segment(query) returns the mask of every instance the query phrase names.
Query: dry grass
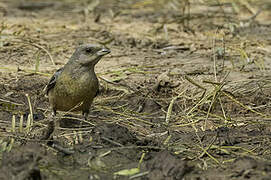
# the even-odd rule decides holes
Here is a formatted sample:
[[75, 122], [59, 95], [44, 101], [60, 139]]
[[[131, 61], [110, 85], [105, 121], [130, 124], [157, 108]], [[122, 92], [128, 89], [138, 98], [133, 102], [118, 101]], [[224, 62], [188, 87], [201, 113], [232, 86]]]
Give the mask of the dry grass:
[[[208, 50], [204, 51], [212, 65], [208, 76], [201, 73], [195, 75], [183, 74], [168, 74], [163, 80], [167, 83], [155, 82], [151, 84], [143, 81], [140, 90], [132, 85], [134, 79], [130, 76], [145, 76], [150, 79], [158, 81], [157, 74], [167, 69], [159, 64], [150, 66], [144, 64], [133, 67], [123, 67], [100, 72], [101, 82], [104, 89], [104, 94], [95, 100], [93, 112], [99, 114], [99, 120], [106, 123], [112, 123], [121, 125], [136, 133], [141, 139], [154, 137], [160, 142], [160, 146], [154, 146], [149, 148], [166, 148], [171, 150], [176, 154], [184, 153], [191, 160], [201, 159], [206, 166], [222, 166], [243, 155], [265, 159], [265, 157], [259, 156], [254, 151], [254, 147], [250, 148], [238, 146], [219, 146], [214, 143], [218, 137], [213, 137], [210, 143], [202, 142], [199, 133], [213, 131], [222, 128], [239, 128], [256, 125], [267, 125], [271, 119], [270, 108], [270, 92], [271, 88], [270, 77], [262, 75], [269, 69], [264, 59], [265, 51], [261, 48], [265, 46], [265, 42], [260, 40], [244, 39], [238, 36], [236, 29], [240, 28], [240, 20], [234, 19], [235, 26], [227, 22], [229, 16], [225, 14], [224, 24], [229, 25], [228, 29], [222, 26], [201, 34], [209, 41]], [[66, 58], [66, 51], [71, 51], [68, 44], [59, 45], [57, 41], [50, 42], [38, 37], [36, 32], [25, 25], [22, 26], [3, 21], [0, 27], [0, 46], [1, 55], [18, 55], [16, 49], [31, 54], [24, 58], [31, 57], [26, 64], [21, 67], [17, 65], [8, 66], [0, 65], [3, 74], [15, 74], [15, 81], [24, 77], [41, 75], [37, 78], [47, 78], [62, 63], [55, 61], [56, 57]], [[32, 91], [26, 94], [28, 104], [24, 104], [13, 98], [13, 102], [1, 95], [0, 103], [2, 110], [12, 114], [12, 119], [2, 119], [0, 123], [1, 129], [0, 152], [10, 151], [17, 139], [30, 140], [46, 128], [49, 114], [49, 110], [32, 104], [35, 98]], [[132, 4], [128, 8], [137, 9], [150, 7], [157, 11], [163, 7], [172, 8], [181, 12], [186, 18], [186, 22], [182, 26], [193, 28], [190, 24], [198, 17], [193, 12], [197, 4], [203, 6], [215, 4], [219, 1], [179, 1], [175, 0], [165, 1], [142, 0]], [[91, 127], [96, 126], [97, 122], [89, 122], [79, 118], [73, 118], [88, 125], [83, 128], [76, 128], [60, 129], [61, 133], [57, 137], [68, 139], [71, 145], [82, 141], [82, 135], [87, 134], [91, 131]], [[237, 12], [237, 16], [248, 11], [252, 16], [258, 12], [250, 5], [261, 1], [241, 1], [237, 3], [230, 1], [224, 1], [218, 4], [222, 12], [224, 3], [228, 3]], [[166, 41], [171, 41], [174, 30], [170, 24], [185, 22], [174, 18], [168, 21], [163, 20], [160, 36]], [[153, 101], [159, 104], [160, 110], [152, 113], [141, 111], [143, 104], [131, 104], [130, 97], [136, 97], [140, 102]], [[197, 138], [196, 143], [185, 144], [174, 138], [174, 132], [183, 132], [194, 134]], [[114, 38], [111, 37], [96, 41], [117, 49], [114, 43], [118, 37], [116, 33]], [[36, 122], [32, 119], [36, 110], [42, 110], [45, 116], [44, 120]], [[256, 78], [246, 78], [233, 80], [231, 74], [246, 75], [250, 71], [252, 75], [257, 74]], [[217, 151], [230, 155], [229, 158], [219, 159], [216, 154]], [[74, 32], [83, 27], [73, 27], [66, 32], [70, 33]], [[12, 88], [12, 82], [5, 80], [5, 85]], [[26, 109], [30, 111], [27, 119], [23, 118]], [[167, 84], [179, 82], [179, 86], [171, 87]], [[152, 87], [161, 86], [162, 91], [157, 91]], [[52, 34], [61, 32], [56, 28], [55, 32], [49, 32]], [[156, 55], [150, 49], [152, 59]], [[65, 114], [59, 114], [59, 119], [63, 118]], [[189, 46], [198, 45], [197, 43], [190, 43]], [[143, 161], [143, 156], [138, 165]], [[196, 37], [191, 41], [197, 41]], [[141, 53], [141, 48], [137, 53]]]

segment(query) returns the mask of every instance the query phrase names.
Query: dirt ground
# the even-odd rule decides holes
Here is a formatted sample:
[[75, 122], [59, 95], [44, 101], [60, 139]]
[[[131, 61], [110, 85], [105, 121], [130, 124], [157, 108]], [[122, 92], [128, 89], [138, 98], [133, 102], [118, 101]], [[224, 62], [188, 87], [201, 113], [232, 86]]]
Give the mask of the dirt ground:
[[[188, 180], [271, 179], [271, 134], [270, 129], [271, 111], [271, 3], [267, 1], [234, 1], [122, 0], [107, 0], [77, 1], [71, 0], [51, 1], [27, 0], [23, 1], [9, 0], [1, 0], [0, 5], [0, 174], [0, 179], [83, 179], [99, 180], [116, 179], [165, 180], [183, 179]], [[95, 70], [99, 78], [101, 91], [94, 101], [88, 121], [84, 121], [81, 113], [71, 113], [59, 112], [56, 118], [61, 124], [53, 134], [53, 145], [43, 138], [50, 129], [51, 111], [43, 90], [52, 74], [65, 64], [77, 46], [84, 43], [101, 44], [111, 49], [111, 53], [102, 59], [97, 65]]]

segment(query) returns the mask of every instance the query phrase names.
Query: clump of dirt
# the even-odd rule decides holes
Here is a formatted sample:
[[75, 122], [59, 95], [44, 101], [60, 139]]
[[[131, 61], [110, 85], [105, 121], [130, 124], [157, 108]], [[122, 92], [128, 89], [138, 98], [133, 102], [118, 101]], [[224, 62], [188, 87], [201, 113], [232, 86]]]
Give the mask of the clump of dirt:
[[39, 162], [41, 162], [43, 158], [42, 157], [44, 156], [44, 152], [42, 153], [43, 149], [37, 144], [26, 144], [28, 145], [23, 145], [18, 148], [14, 148], [11, 153], [4, 153], [2, 154], [1, 167], [0, 171], [1, 173], [1, 179], [38, 179], [36, 180], [46, 179], [39, 166]]
[[183, 161], [184, 160], [179, 159], [172, 155], [167, 151], [161, 151], [156, 153], [153, 153], [149, 156], [153, 156], [150, 160], [146, 162], [146, 168], [149, 172], [148, 176], [146, 176], [150, 179], [155, 179], [159, 180], [168, 179], [166, 180], [175, 179], [181, 179], [188, 173], [192, 170], [189, 166], [188, 168], [187, 162]]

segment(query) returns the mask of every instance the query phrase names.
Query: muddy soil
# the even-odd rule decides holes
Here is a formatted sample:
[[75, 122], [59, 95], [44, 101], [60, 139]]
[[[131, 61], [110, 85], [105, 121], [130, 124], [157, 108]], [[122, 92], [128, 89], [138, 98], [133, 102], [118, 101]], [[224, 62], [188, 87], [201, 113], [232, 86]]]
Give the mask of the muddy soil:
[[[0, 152], [1, 158], [0, 179], [95, 179], [99, 180], [116, 179], [168, 180], [179, 179], [195, 180], [240, 179], [271, 179], [271, 135], [270, 131], [271, 109], [271, 20], [270, 1], [255, 1], [247, 3], [226, 3], [190, 1], [135, 1], [112, 1], [108, 0], [92, 1], [66, 1], [2, 0], [0, 4]], [[95, 70], [100, 80], [100, 94], [95, 98], [87, 121], [78, 113], [59, 112], [53, 120], [61, 122], [52, 135], [53, 141], [44, 138], [53, 127], [50, 107], [43, 90], [52, 74], [66, 63], [77, 46], [84, 43], [101, 44], [111, 49], [111, 53], [98, 63]]]

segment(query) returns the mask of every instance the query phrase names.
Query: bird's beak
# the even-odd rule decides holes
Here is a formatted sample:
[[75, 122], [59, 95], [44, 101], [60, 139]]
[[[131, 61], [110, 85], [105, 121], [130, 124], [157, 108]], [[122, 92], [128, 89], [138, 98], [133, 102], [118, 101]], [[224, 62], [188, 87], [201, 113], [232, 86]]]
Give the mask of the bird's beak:
[[110, 49], [104, 48], [103, 48], [97, 52], [98, 57], [99, 56], [102, 56], [110, 53], [111, 52]]

